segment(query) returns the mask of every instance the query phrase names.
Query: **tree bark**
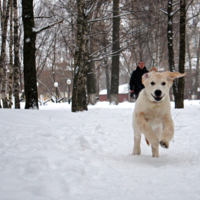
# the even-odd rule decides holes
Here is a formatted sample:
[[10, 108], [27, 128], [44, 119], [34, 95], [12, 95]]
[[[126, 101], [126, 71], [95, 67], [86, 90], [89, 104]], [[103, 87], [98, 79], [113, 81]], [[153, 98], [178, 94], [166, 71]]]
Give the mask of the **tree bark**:
[[10, 48], [9, 46], [10, 53], [9, 51], [10, 57], [10, 61], [9, 76], [9, 108], [11, 108], [13, 103], [12, 102], [13, 85], [13, 0], [11, 0], [10, 7], [10, 46], [9, 44]]
[[19, 42], [18, 27], [19, 29], [18, 20], [18, 11], [17, 0], [14, 0], [13, 4], [14, 8], [14, 74], [13, 72], [14, 78], [14, 86], [13, 90], [15, 102], [15, 109], [20, 109], [19, 91], [19, 76], [20, 70], [19, 53]]
[[197, 58], [196, 71], [195, 80], [194, 91], [193, 92], [198, 95], [199, 91], [198, 92], [199, 82], [199, 68], [200, 54], [200, 33], [199, 36], [199, 41], [197, 54]]
[[[54, 68], [56, 60], [56, 48], [57, 38], [57, 34], [55, 31], [55, 33], [54, 40], [55, 38], [54, 42], [54, 46], [53, 50], [54, 52], [53, 56], [52, 69], [52, 73], [53, 83], [57, 82], [56, 81], [56, 76]], [[58, 93], [58, 89], [59, 88], [55, 87], [55, 92], [56, 104], [58, 99], [59, 98]]]
[[[106, 56], [104, 59], [105, 72], [106, 80], [107, 97], [107, 101], [110, 101], [110, 83], [109, 70], [108, 57]], [[106, 47], [108, 44], [106, 37], [104, 37], [103, 44], [104, 50], [104, 54], [107, 55], [107, 50]]]
[[10, 0], [8, 0], [8, 3], [6, 8], [6, 3], [7, 1], [4, 1], [3, 7], [2, 24], [1, 22], [2, 28], [2, 40], [1, 49], [0, 66], [0, 78], [1, 92], [1, 96], [3, 103], [3, 108], [8, 108], [8, 105], [6, 93], [7, 73], [6, 55], [6, 46], [7, 32], [7, 28], [9, 16], [10, 6]]
[[74, 61], [74, 78], [73, 83], [72, 104], [72, 112], [82, 111], [84, 110], [88, 110], [87, 106], [86, 95], [87, 76], [88, 66], [88, 40], [87, 36], [88, 26], [87, 22], [88, 18], [87, 14], [85, 12], [86, 8], [85, 4], [85, 0], [77, 0], [78, 17], [77, 18], [77, 32], [76, 45]]
[[[118, 95], [119, 77], [119, 51], [120, 47], [119, 42], [119, 35], [120, 25], [119, 8], [119, 0], [113, 0], [113, 35], [112, 33], [113, 41], [113, 45], [112, 52], [113, 50], [112, 63], [111, 81], [110, 102], [110, 103], [115, 104], [117, 105], [119, 101], [118, 99]], [[117, 16], [119, 17], [116, 17]]]
[[[88, 100], [88, 104], [95, 105], [96, 101], [96, 85], [95, 72], [94, 74], [95, 70], [95, 63], [96, 62], [92, 61], [91, 62], [90, 61], [88, 65], [87, 82], [87, 90]], [[89, 53], [90, 55], [92, 51], [93, 53], [93, 49], [91, 45], [91, 36], [89, 36]], [[90, 27], [90, 33], [91, 31], [91, 25]]]
[[[175, 72], [176, 70], [175, 71], [174, 56], [173, 37], [173, 13], [172, 15], [173, 11], [173, 2], [172, 0], [168, 0], [168, 27], [167, 31], [168, 47], [168, 59], [169, 69], [171, 72]], [[173, 92], [175, 100], [176, 102], [178, 89], [177, 81], [178, 80], [174, 80], [173, 87]]]
[[37, 33], [33, 32], [34, 25], [33, 4], [33, 0], [22, 0], [22, 13], [24, 32], [24, 74], [25, 94], [25, 101], [26, 99], [25, 109], [38, 109], [38, 99], [36, 74], [35, 54], [36, 50], [35, 46], [36, 34]]
[[88, 104], [95, 105], [96, 101], [96, 82], [94, 73], [95, 67], [95, 62], [91, 61], [88, 66], [89, 66], [88, 72], [87, 75], [87, 88], [88, 100]]
[[186, 46], [188, 58], [189, 66], [189, 78], [188, 76], [189, 80], [189, 86], [187, 91], [188, 95], [188, 97], [190, 100], [193, 92], [193, 82], [192, 67], [191, 59], [190, 44], [190, 39], [188, 34], [186, 37]]
[[107, 100], [110, 100], [110, 84], [109, 71], [108, 58], [106, 58], [108, 57], [104, 58], [105, 72], [106, 77], [106, 81], [107, 95]]
[[[185, 0], [181, 0], [180, 3], [180, 35], [179, 52], [179, 71], [180, 73], [184, 73], [185, 71], [185, 43], [186, 25], [186, 5]], [[178, 91], [177, 98], [175, 98], [175, 108], [184, 108], [184, 88], [185, 82], [184, 78], [179, 78], [178, 81]]]

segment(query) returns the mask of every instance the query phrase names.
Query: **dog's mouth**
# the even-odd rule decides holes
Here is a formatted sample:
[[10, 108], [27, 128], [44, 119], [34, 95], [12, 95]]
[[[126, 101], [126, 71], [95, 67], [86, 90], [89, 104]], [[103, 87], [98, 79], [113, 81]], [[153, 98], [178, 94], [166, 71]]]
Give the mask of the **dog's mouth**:
[[151, 93], [152, 96], [155, 100], [157, 102], [161, 101], [164, 96], [165, 95], [161, 96], [155, 96], [152, 94]]

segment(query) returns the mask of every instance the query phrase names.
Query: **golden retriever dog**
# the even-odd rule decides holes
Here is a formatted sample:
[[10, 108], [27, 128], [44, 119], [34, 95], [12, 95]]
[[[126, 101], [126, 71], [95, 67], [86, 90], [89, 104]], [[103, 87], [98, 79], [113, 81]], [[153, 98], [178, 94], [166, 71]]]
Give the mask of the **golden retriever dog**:
[[135, 109], [133, 113], [134, 142], [133, 155], [141, 155], [140, 141], [141, 143], [141, 134], [144, 134], [148, 145], [150, 141], [152, 152], [152, 157], [159, 157], [159, 144], [164, 148], [169, 148], [169, 143], [172, 139], [174, 134], [174, 126], [173, 121], [171, 115], [171, 109], [169, 95], [169, 91], [175, 78], [185, 77], [186, 73], [182, 74], [177, 72], [170, 72], [168, 71], [160, 73], [155, 68], [148, 73], [144, 74], [142, 78], [142, 82], [145, 87], [140, 93], [137, 100], [135, 105]]

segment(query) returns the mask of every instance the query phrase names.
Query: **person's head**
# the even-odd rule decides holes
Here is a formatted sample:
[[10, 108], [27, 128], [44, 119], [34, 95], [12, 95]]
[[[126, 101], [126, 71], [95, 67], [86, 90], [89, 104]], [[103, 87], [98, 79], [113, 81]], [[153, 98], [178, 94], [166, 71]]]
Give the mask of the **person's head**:
[[140, 61], [138, 65], [140, 69], [142, 69], [146, 66], [145, 65], [143, 61]]

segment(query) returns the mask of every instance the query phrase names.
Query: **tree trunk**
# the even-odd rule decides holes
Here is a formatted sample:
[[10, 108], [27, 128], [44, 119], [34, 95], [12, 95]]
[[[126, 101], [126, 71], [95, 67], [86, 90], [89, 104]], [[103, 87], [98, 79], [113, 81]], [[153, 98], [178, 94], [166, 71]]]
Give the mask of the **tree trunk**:
[[17, 0], [14, 0], [13, 4], [14, 8], [14, 75], [14, 87], [13, 89], [15, 101], [15, 109], [20, 109], [19, 92], [19, 75], [20, 71], [19, 54], [19, 44], [18, 27], [19, 29], [18, 22], [18, 15]]
[[[186, 24], [186, 7], [185, 0], [181, 0], [180, 3], [180, 35], [179, 52], [179, 71], [180, 73], [184, 73], [185, 71], [185, 42]], [[184, 108], [184, 87], [185, 83], [184, 78], [179, 78], [178, 81], [178, 91], [177, 98], [175, 98], [175, 108]]]
[[[106, 56], [104, 59], [105, 72], [106, 80], [107, 97], [107, 101], [110, 101], [110, 85], [109, 70], [108, 57]], [[104, 54], [107, 55], [107, 54], [106, 46], [108, 45], [108, 41], [107, 41], [106, 37], [104, 37], [103, 44], [104, 50]]]
[[95, 105], [96, 101], [96, 82], [94, 73], [95, 67], [95, 62], [91, 61], [89, 64], [89, 69], [87, 75], [87, 88], [88, 100], [88, 104]]
[[96, 79], [96, 90], [98, 95], [100, 91], [99, 85], [101, 84], [99, 84], [100, 80], [101, 73], [100, 72], [100, 67], [97, 68]]
[[9, 108], [11, 108], [13, 103], [12, 102], [12, 94], [13, 90], [12, 92], [13, 86], [13, 0], [11, 0], [10, 11], [10, 44], [9, 51], [10, 49], [9, 55], [10, 53], [10, 61], [9, 76]]
[[85, 13], [86, 8], [85, 4], [85, 0], [77, 0], [78, 17], [77, 18], [77, 37], [75, 53], [74, 62], [75, 60], [74, 67], [74, 78], [73, 83], [72, 104], [72, 112], [82, 111], [84, 110], [88, 110], [87, 105], [86, 96], [86, 92], [88, 64], [88, 45], [87, 30], [88, 32], [87, 16]]
[[22, 13], [24, 32], [24, 74], [25, 94], [25, 101], [26, 99], [25, 109], [38, 109], [38, 99], [36, 74], [35, 53], [36, 49], [35, 46], [36, 34], [37, 33], [33, 32], [34, 25], [33, 4], [33, 0], [22, 0]]
[[190, 39], [188, 35], [186, 37], [186, 46], [188, 58], [189, 66], [189, 78], [188, 76], [189, 80], [189, 86], [187, 91], [188, 95], [188, 97], [190, 100], [192, 95], [193, 89], [193, 82], [192, 67], [191, 59], [190, 44]]
[[[169, 69], [171, 72], [175, 72], [176, 70], [175, 71], [174, 56], [173, 37], [173, 13], [172, 15], [173, 9], [173, 2], [172, 0], [168, 0], [168, 27], [167, 31], [168, 47], [168, 57]], [[174, 80], [173, 88], [173, 92], [175, 100], [176, 102], [178, 89], [177, 81], [178, 80]]]
[[110, 84], [109, 71], [108, 58], [106, 58], [108, 57], [104, 58], [105, 72], [106, 77], [106, 81], [107, 95], [107, 100], [110, 100]]
[[[95, 70], [95, 62], [93, 61], [91, 61], [88, 65], [87, 82], [87, 90], [88, 100], [88, 104], [95, 105], [96, 101], [96, 85], [95, 72], [94, 74]], [[93, 49], [91, 45], [91, 35], [89, 38], [89, 53], [90, 55], [92, 51], [93, 53]], [[90, 27], [90, 31], [91, 33], [91, 25]], [[88, 34], [90, 35], [90, 33]]]
[[[113, 36], [113, 47], [112, 52], [113, 50], [112, 63], [111, 81], [110, 102], [110, 103], [115, 104], [117, 105], [119, 100], [118, 99], [118, 95], [119, 77], [119, 48], [120, 50], [119, 41], [119, 35], [120, 25], [119, 8], [119, 0], [113, 0]], [[116, 17], [117, 16], [119, 17]]]
[[197, 54], [197, 58], [196, 71], [195, 79], [195, 83], [194, 87], [193, 92], [196, 92], [194, 93], [198, 95], [199, 93], [198, 89], [199, 85], [199, 68], [200, 54], [200, 33], [199, 36], [199, 41]]
[[[55, 38], [54, 42], [54, 46], [53, 50], [54, 52], [53, 56], [52, 69], [52, 74], [53, 82], [55, 85], [56, 79], [56, 75], [54, 70], [54, 66], [56, 61], [56, 46], [57, 38], [57, 34], [55, 31], [55, 33], [54, 40]], [[59, 88], [55, 87], [55, 96], [56, 104], [58, 99], [58, 94], [57, 89]]]
[[8, 104], [6, 94], [6, 90], [7, 76], [7, 72], [6, 55], [6, 46], [7, 32], [7, 28], [9, 16], [10, 6], [10, 0], [8, 0], [8, 3], [6, 8], [6, 3], [7, 1], [4, 1], [3, 8], [2, 23], [1, 22], [2, 28], [2, 38], [1, 49], [0, 66], [0, 78], [1, 92], [1, 96], [3, 103], [3, 108], [8, 108]]

